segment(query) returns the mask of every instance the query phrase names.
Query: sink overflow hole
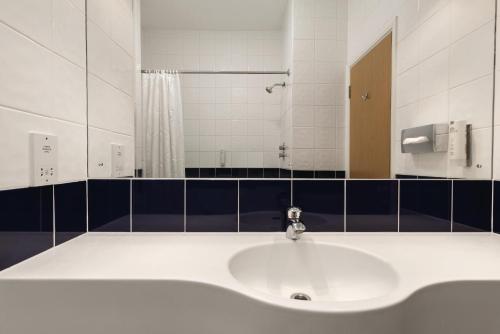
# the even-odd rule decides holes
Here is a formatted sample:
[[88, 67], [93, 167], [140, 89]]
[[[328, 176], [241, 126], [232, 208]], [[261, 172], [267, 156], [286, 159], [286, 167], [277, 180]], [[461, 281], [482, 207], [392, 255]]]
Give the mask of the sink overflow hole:
[[293, 293], [290, 297], [291, 299], [298, 300], [307, 301], [311, 301], [311, 297], [308, 295], [304, 293]]

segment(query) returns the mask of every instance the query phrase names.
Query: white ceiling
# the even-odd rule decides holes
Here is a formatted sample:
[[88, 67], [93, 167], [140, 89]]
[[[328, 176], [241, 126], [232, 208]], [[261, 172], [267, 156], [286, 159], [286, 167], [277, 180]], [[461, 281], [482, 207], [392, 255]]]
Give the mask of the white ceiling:
[[147, 28], [170, 29], [209, 30], [275, 30], [281, 28], [288, 0], [141, 0], [141, 14], [142, 26]]

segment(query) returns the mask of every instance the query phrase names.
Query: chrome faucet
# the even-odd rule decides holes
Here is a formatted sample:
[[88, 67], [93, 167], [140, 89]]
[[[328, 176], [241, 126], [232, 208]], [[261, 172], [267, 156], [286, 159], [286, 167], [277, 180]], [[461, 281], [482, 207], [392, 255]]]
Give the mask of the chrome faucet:
[[292, 240], [298, 240], [303, 232], [305, 232], [306, 228], [302, 222], [300, 218], [301, 218], [302, 210], [297, 207], [291, 207], [287, 210], [287, 214], [286, 237]]

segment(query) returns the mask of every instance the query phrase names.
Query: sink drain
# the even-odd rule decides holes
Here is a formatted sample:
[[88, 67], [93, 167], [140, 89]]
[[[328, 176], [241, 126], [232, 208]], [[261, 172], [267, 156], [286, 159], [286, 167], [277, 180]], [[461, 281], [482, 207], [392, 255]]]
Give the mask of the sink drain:
[[311, 297], [308, 295], [304, 293], [293, 293], [290, 297], [291, 299], [298, 300], [307, 301], [311, 301]]

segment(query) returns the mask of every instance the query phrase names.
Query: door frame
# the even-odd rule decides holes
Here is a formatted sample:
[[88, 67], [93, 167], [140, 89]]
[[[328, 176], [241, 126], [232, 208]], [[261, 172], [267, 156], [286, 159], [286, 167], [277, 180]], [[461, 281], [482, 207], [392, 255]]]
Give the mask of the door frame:
[[[349, 88], [351, 84], [350, 77], [351, 68], [354, 66], [387, 36], [392, 33], [392, 43], [391, 76], [391, 107], [390, 114], [391, 118], [390, 125], [390, 177], [395, 179], [395, 175], [397, 160], [397, 151], [400, 146], [395, 144], [394, 138], [397, 138], [396, 115], [396, 92], [397, 72], [397, 42], [398, 38], [397, 33], [397, 26], [398, 18], [396, 15], [391, 23], [381, 33], [377, 35], [377, 39], [366, 49], [362, 53], [354, 62], [346, 65], [346, 104], [345, 135], [346, 139], [350, 138], [350, 107]], [[345, 164], [346, 178], [350, 178], [350, 141], [345, 139]]]

